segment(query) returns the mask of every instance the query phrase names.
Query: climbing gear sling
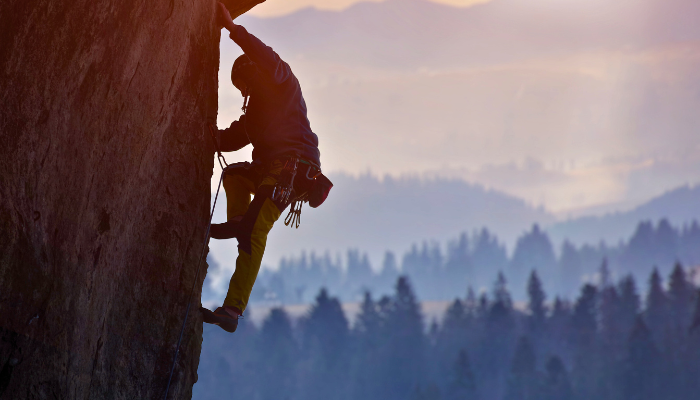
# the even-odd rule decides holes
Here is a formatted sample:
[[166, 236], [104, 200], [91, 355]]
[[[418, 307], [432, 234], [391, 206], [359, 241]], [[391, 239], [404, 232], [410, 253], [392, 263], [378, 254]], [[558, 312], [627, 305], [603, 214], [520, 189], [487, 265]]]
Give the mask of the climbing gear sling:
[[[324, 202], [333, 186], [332, 182], [322, 173], [321, 169], [312, 163], [300, 158], [293, 157], [288, 159], [273, 192], [273, 200], [277, 201], [279, 196], [283, 203], [287, 202], [291, 203], [290, 209], [284, 221], [285, 225], [298, 229], [300, 225], [300, 220], [303, 203], [308, 202], [312, 208], [316, 208]], [[298, 172], [302, 173], [297, 185], [295, 185], [295, 179]], [[297, 164], [304, 164], [301, 168]], [[305, 174], [302, 168], [306, 168]]]

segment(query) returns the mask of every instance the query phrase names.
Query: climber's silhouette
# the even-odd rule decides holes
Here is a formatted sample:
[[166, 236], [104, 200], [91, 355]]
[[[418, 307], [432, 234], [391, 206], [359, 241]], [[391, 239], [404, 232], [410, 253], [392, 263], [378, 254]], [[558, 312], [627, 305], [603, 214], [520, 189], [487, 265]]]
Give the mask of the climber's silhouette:
[[[289, 219], [297, 225], [302, 203], [307, 200], [312, 207], [318, 207], [325, 199], [333, 184], [321, 174], [317, 135], [312, 132], [307, 116], [306, 106], [299, 83], [289, 66], [274, 51], [233, 21], [228, 11], [222, 3], [217, 3], [217, 21], [230, 32], [230, 37], [246, 53], [235, 60], [231, 74], [232, 82], [244, 97], [244, 115], [227, 129], [218, 131], [219, 148], [223, 151], [236, 151], [249, 144], [253, 145], [253, 162], [231, 165], [225, 169], [223, 183], [227, 199], [227, 222], [211, 226], [211, 237], [217, 239], [237, 238], [239, 253], [224, 305], [213, 312], [202, 307], [204, 322], [217, 324], [230, 333], [236, 330], [239, 318], [245, 310], [261, 264], [268, 233], [284, 209], [292, 203]], [[255, 194], [251, 203], [250, 194]]]

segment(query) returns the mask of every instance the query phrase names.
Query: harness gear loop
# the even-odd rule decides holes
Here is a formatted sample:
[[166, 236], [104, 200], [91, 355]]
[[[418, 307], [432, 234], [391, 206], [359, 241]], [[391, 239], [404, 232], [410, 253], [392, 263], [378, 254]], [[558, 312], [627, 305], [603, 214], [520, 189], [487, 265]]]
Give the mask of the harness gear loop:
[[292, 194], [294, 190], [293, 186], [297, 171], [297, 165], [299, 160], [296, 158], [289, 158], [285, 163], [273, 190], [272, 196], [272, 200], [282, 204], [286, 204], [293, 200]]
[[[308, 167], [305, 175], [306, 181], [314, 181], [323, 174], [320, 169], [315, 165], [303, 159], [291, 158], [294, 163], [294, 170], [288, 192], [293, 193], [288, 199], [291, 203], [290, 209], [284, 221], [285, 225], [298, 229], [300, 225], [302, 207], [304, 203], [309, 201], [310, 192], [308, 191], [300, 194], [295, 192], [293, 188], [294, 176], [296, 175], [298, 163], [304, 164]], [[276, 186], [273, 192], [273, 200], [275, 200], [275, 196], [277, 193], [278, 187]], [[287, 164], [285, 164], [285, 168], [287, 168]], [[283, 182], [281, 178], [279, 182]]]
[[304, 201], [302, 200], [296, 200], [291, 203], [289, 214], [288, 212], [284, 222], [286, 226], [290, 226], [294, 228], [298, 229], [300, 225], [300, 218], [302, 206]]

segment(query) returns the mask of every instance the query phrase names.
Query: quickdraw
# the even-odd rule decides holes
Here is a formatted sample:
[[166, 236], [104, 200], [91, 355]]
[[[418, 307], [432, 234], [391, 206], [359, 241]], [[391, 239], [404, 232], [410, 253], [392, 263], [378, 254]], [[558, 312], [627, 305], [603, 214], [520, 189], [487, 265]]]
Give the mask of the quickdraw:
[[302, 207], [304, 202], [308, 201], [309, 192], [305, 192], [300, 194], [295, 193], [294, 188], [294, 182], [298, 169], [299, 162], [308, 166], [305, 176], [301, 176], [309, 181], [315, 180], [321, 173], [320, 169], [307, 161], [296, 158], [292, 158], [287, 161], [273, 192], [273, 201], [280, 201], [284, 204], [291, 202], [290, 209], [284, 221], [285, 225], [298, 229], [300, 225]]
[[273, 190], [272, 196], [272, 200], [281, 204], [286, 204], [295, 199], [291, 195], [294, 191], [294, 182], [297, 172], [297, 165], [299, 161], [297, 158], [291, 158], [286, 161]]
[[297, 229], [299, 228], [300, 224], [301, 208], [302, 210], [303, 201], [296, 200], [298, 201], [293, 201], [290, 207], [290, 210], [286, 217], [284, 222], [286, 226], [290, 226]]

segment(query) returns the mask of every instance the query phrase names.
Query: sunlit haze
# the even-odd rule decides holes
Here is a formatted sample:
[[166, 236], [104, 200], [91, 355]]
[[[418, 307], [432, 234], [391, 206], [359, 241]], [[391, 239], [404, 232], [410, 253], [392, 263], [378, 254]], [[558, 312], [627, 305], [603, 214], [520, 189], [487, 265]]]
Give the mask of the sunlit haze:
[[[363, 173], [457, 178], [502, 191], [566, 216], [584, 210], [613, 211], [632, 207], [683, 184], [694, 184], [700, 180], [700, 140], [697, 131], [697, 69], [700, 53], [697, 43], [674, 39], [673, 27], [655, 16], [659, 1], [633, 0], [622, 3], [539, 0], [534, 2], [497, 0], [470, 7], [455, 8], [422, 0], [392, 0], [345, 9], [353, 1], [269, 1], [253, 10], [252, 15], [282, 14], [306, 6], [344, 11], [328, 13], [316, 9], [278, 19], [244, 16], [238, 20], [280, 53], [289, 62], [302, 84], [313, 129], [319, 134], [324, 169], [330, 172]], [[240, 96], [227, 79], [230, 65], [241, 50], [223, 36], [219, 122], [225, 126], [240, 115]], [[668, 40], [650, 39], [651, 32], [667, 32]], [[464, 6], [474, 1], [443, 1]]]
[[[387, 0], [268, 0], [251, 10], [250, 14], [260, 17], [268, 17], [281, 16], [304, 8], [311, 7], [323, 10], [331, 10], [340, 11], [354, 4], [364, 2], [381, 2]], [[447, 4], [462, 7], [490, 1], [491, 0], [433, 0], [434, 2]]]

